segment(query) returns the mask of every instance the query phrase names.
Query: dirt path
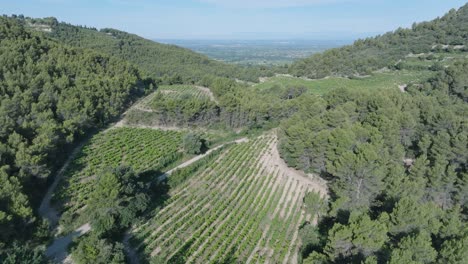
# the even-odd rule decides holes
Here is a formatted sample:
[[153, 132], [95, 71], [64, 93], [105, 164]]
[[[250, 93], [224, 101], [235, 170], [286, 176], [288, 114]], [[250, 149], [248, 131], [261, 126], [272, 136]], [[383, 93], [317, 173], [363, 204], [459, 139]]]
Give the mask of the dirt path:
[[[238, 193], [240, 181], [241, 182], [247, 181], [247, 177], [242, 179], [236, 183], [237, 177], [235, 176], [225, 181], [215, 182], [221, 184], [220, 189], [220, 193], [227, 192], [233, 184], [239, 186], [231, 193]], [[200, 237], [207, 232], [211, 227], [217, 226], [217, 230], [227, 217], [223, 217], [221, 218], [217, 218], [215, 222], [208, 223], [204, 222], [201, 226], [196, 227], [196, 229], [187, 239], [193, 238], [193, 234], [200, 230], [205, 229], [204, 230]], [[211, 212], [212, 208], [204, 206], [202, 210], [198, 210], [193, 216], [198, 217], [198, 215], [207, 212]], [[178, 232], [187, 226], [187, 223], [185, 223], [177, 229], [168, 239], [163, 243], [161, 245], [167, 242], [170, 238], [175, 236]], [[232, 175], [236, 175], [237, 172], [250, 161], [247, 159], [238, 167]], [[152, 255], [159, 254], [161, 247], [158, 247], [153, 250]], [[168, 258], [169, 259], [177, 252], [182, 248], [180, 247], [174, 250]], [[211, 197], [207, 196], [198, 203], [203, 204]], [[199, 252], [200, 246], [197, 251], [191, 254], [191, 258]], [[225, 215], [229, 212], [224, 211], [220, 214]], [[245, 152], [242, 156], [248, 156]], [[234, 213], [231, 211], [228, 216]], [[156, 245], [156, 240], [152, 242]], [[161, 237], [165, 237], [162, 234]], [[186, 261], [189, 262], [190, 259]]]
[[45, 255], [50, 258], [53, 262], [58, 263], [63, 263], [71, 261], [68, 255], [68, 247], [73, 240], [74, 239], [85, 234], [91, 230], [91, 226], [87, 223], [77, 229], [73, 232], [65, 236], [60, 237], [56, 238], [52, 244], [46, 249]]
[[49, 187], [45, 196], [43, 199], [39, 208], [39, 213], [42, 217], [47, 219], [49, 221], [51, 228], [55, 228], [57, 226], [59, 218], [59, 213], [51, 205], [51, 200], [54, 192], [59, 182], [63, 176], [70, 163], [75, 157], [85, 144], [86, 140], [78, 145], [72, 152], [64, 164], [55, 176], [53, 183]]
[[[287, 254], [284, 259], [283, 262], [283, 264], [294, 263], [298, 263], [297, 256], [298, 252], [295, 252], [295, 245], [299, 235], [298, 233], [300, 226], [303, 222], [304, 216], [304, 212], [301, 212], [301, 215], [298, 222], [296, 223], [295, 230], [293, 237], [289, 246]], [[291, 254], [293, 254], [292, 260], [288, 261]]]
[[[307, 174], [301, 171], [288, 167], [284, 160], [280, 156], [278, 150], [278, 140], [275, 133], [273, 143], [270, 147], [270, 151], [264, 154], [265, 164], [266, 167], [274, 168], [278, 168], [281, 173], [278, 176], [278, 184], [285, 185], [279, 201], [273, 213], [273, 217], [277, 215], [286, 219], [289, 217], [292, 212], [290, 209], [286, 212], [289, 202], [296, 203], [300, 201], [307, 191], [313, 191], [317, 192], [323, 197], [328, 197], [328, 190], [326, 181], [315, 175], [311, 174]], [[288, 247], [287, 256], [283, 261], [283, 263], [297, 263], [297, 252], [294, 251], [299, 245], [297, 241], [298, 237], [297, 230], [293, 234], [293, 239]], [[261, 243], [265, 240], [269, 242], [271, 238], [267, 232], [264, 232], [261, 239], [257, 243], [254, 249], [249, 256], [246, 263], [250, 263], [255, 255], [260, 251], [269, 252], [270, 248], [262, 248]], [[301, 209], [301, 220], [305, 218], [304, 213]], [[300, 221], [295, 224], [297, 229], [302, 222]], [[271, 252], [267, 255], [271, 258], [274, 252]]]
[[401, 85], [398, 85], [398, 87], [400, 90], [400, 91], [404, 93], [405, 92], [406, 92], [407, 85], [405, 84]]
[[216, 99], [214, 95], [210, 89], [211, 88], [200, 86], [195, 86], [196, 88], [200, 90], [204, 93], [209, 96], [210, 100], [216, 103], [216, 104], [220, 104], [219, 103]]
[[128, 231], [125, 233], [123, 241], [124, 249], [128, 258], [128, 262], [131, 264], [138, 264], [139, 262], [138, 254], [137, 253], [130, 244], [130, 240], [131, 236], [128, 229]]
[[162, 175], [158, 178], [158, 181], [161, 181], [165, 179], [172, 174], [175, 170], [180, 169], [186, 167], [203, 158], [215, 151], [221, 148], [227, 144], [234, 143], [238, 144], [239, 143], [249, 142], [247, 138], [241, 138], [218, 146], [209, 150], [205, 153], [197, 156], [187, 161], [168, 171]]
[[280, 156], [278, 150], [278, 145], [278, 140], [275, 134], [275, 145], [272, 149], [271, 153], [272, 157], [270, 160], [272, 166], [279, 166], [282, 171], [283, 171], [287, 177], [291, 177], [306, 185], [310, 185], [311, 189], [319, 193], [323, 196], [325, 196], [328, 194], [328, 190], [326, 181], [320, 178], [319, 176], [311, 174], [307, 174], [302, 171], [297, 170], [293, 168], [290, 168]]
[[[150, 238], [155, 236], [158, 232], [168, 224], [174, 220], [172, 219], [178, 219], [174, 222], [180, 222], [183, 217], [181, 218], [178, 216], [180, 211], [189, 211], [194, 208], [192, 202], [187, 204], [181, 209], [164, 222], [160, 224], [156, 230], [152, 232], [151, 236], [148, 236], [145, 240], [146, 243]], [[219, 190], [224, 190], [234, 178], [232, 178], [227, 181], [217, 180], [212, 182], [221, 189]], [[217, 165], [215, 168], [207, 170], [205, 172], [209, 171], [206, 175], [199, 179], [200, 181], [204, 181], [208, 179], [212, 174], [216, 172], [219, 168]], [[200, 201], [193, 199], [193, 203], [209, 203], [209, 198], [211, 198], [207, 196]], [[167, 207], [163, 208], [159, 213], [163, 212], [169, 207], [176, 203], [172, 203]], [[204, 212], [204, 208], [198, 211], [194, 216], [198, 215], [200, 213]], [[227, 152], [223, 152], [223, 154], [219, 156], [222, 157]], [[196, 192], [195, 195], [199, 196], [201, 194]], [[220, 158], [219, 159], [214, 163], [219, 163]], [[158, 236], [162, 236], [163, 233]]]
[[111, 127], [108, 129], [120, 128], [124, 127], [133, 128], [140, 128], [153, 129], [167, 131], [182, 131], [189, 130], [189, 128], [185, 128], [172, 126], [164, 126], [156, 125], [152, 126], [144, 125], [131, 125], [126, 123], [124, 118]]

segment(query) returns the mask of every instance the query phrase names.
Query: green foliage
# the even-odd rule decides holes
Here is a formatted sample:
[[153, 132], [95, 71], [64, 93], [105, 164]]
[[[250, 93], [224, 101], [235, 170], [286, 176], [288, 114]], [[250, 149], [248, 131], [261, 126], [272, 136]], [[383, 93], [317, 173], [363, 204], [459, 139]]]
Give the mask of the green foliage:
[[177, 169], [168, 177], [167, 182], [171, 189], [173, 189], [180, 185], [189, 179], [194, 175], [201, 170], [205, 169], [209, 166], [215, 161], [219, 154], [223, 152], [226, 148], [230, 147], [228, 145], [224, 145], [224, 146], [217, 149], [213, 151], [207, 155], [202, 159], [186, 167]]
[[395, 235], [402, 233], [405, 234], [425, 230], [431, 233], [437, 233], [441, 224], [439, 220], [440, 214], [439, 209], [430, 203], [422, 204], [408, 197], [404, 197], [398, 201], [390, 215], [390, 223], [389, 232]]
[[0, 245], [9, 241], [21, 231], [21, 237], [30, 237], [39, 223], [33, 212], [32, 205], [44, 195], [44, 186], [49, 175], [64, 159], [67, 147], [92, 129], [101, 127], [120, 114], [125, 107], [138, 95], [143, 91], [145, 82], [141, 78], [137, 69], [124, 61], [89, 50], [75, 49], [50, 40], [39, 33], [28, 31], [20, 20], [6, 17], [0, 17], [0, 96], [0, 234]]
[[431, 85], [434, 91], [440, 91], [446, 94], [449, 94], [457, 96], [464, 101], [468, 101], [468, 61], [464, 60], [456, 63], [451, 67], [441, 69], [438, 75], [430, 80]]
[[106, 239], [99, 238], [97, 235], [91, 234], [83, 237], [79, 239], [78, 243], [73, 247], [71, 252], [73, 261], [79, 264], [89, 264], [87, 263], [105, 264], [109, 263], [112, 264], [122, 264], [126, 263], [125, 259], [124, 248], [122, 244], [117, 242], [115, 243], [111, 242]]
[[323, 251], [333, 260], [346, 259], [353, 256], [356, 257], [361, 255], [366, 257], [373, 254], [381, 249], [381, 248], [388, 239], [387, 234], [387, 229], [386, 225], [375, 220], [371, 220], [367, 214], [360, 215], [352, 215], [347, 225], [343, 225], [337, 222], [329, 232], [327, 243]]
[[[283, 178], [282, 174], [274, 171], [263, 157], [271, 148], [275, 139], [269, 134], [247, 142], [236, 144], [222, 151], [215, 160], [196, 170], [194, 174], [171, 191], [164, 207], [155, 209], [144, 224], [133, 229], [134, 245], [141, 248], [142, 255], [151, 257], [151, 263], [179, 263], [194, 262], [233, 263], [231, 261], [245, 263], [251, 255], [253, 261], [264, 263], [267, 258], [276, 263], [295, 258], [292, 254], [288, 254], [290, 248], [298, 246], [297, 228], [303, 223], [301, 194], [305, 190], [292, 178]], [[259, 248], [271, 248], [271, 257], [257, 250]], [[289, 196], [294, 199], [280, 201]], [[168, 180], [170, 184], [172, 174]]]
[[184, 85], [163, 86], [146, 100], [142, 103], [142, 107], [137, 107], [128, 113], [126, 118], [130, 124], [150, 126], [176, 126], [189, 127], [206, 126], [228, 128], [243, 128], [248, 127], [253, 129], [274, 127], [279, 120], [289, 117], [296, 111], [295, 105], [297, 100], [302, 100], [303, 95], [295, 94], [292, 99], [283, 95], [288, 90], [272, 91], [253, 89], [249, 89], [244, 85], [230, 79], [205, 76], [201, 84], [209, 88], [210, 92], [206, 91], [207, 88]]
[[460, 264], [468, 262], [468, 236], [465, 232], [462, 236], [446, 240], [442, 245], [439, 256], [438, 263], [455, 263]]
[[13, 176], [9, 176], [7, 172], [8, 166], [5, 166], [0, 169], [0, 219], [1, 229], [0, 235], [1, 241], [8, 241], [11, 236], [15, 235], [14, 232], [15, 221], [22, 219], [31, 219], [33, 216], [32, 211], [29, 205], [28, 197], [24, 193], [18, 178]]
[[50, 18], [46, 20], [36, 19], [26, 19], [26, 22], [32, 22], [32, 27], [36, 24], [45, 24], [50, 26], [52, 31], [49, 36], [62, 42], [77, 47], [91, 49], [128, 61], [140, 67], [147, 76], [157, 77], [167, 84], [195, 83], [202, 79], [205, 75], [234, 78], [250, 81], [257, 82], [259, 77], [269, 73], [263, 67], [244, 67], [228, 64], [213, 60], [203, 55], [194, 52], [187, 49], [172, 45], [161, 44], [151, 40], [145, 39], [136, 35], [109, 28], [98, 30], [58, 22], [55, 18]]
[[108, 233], [115, 230], [119, 231], [130, 226], [132, 222], [136, 218], [138, 214], [145, 211], [149, 201], [149, 197], [146, 193], [147, 189], [144, 184], [139, 178], [130, 168], [119, 167], [113, 170], [108, 169], [99, 173], [93, 190], [90, 195], [85, 211], [89, 216], [93, 227], [93, 231], [100, 235]]
[[302, 263], [305, 264], [325, 264], [330, 263], [330, 262], [327, 256], [325, 255], [314, 251], [305, 259], [304, 259]]
[[398, 85], [411, 84], [417, 84], [426, 80], [434, 75], [434, 72], [423, 70], [392, 70], [394, 71], [378, 72], [373, 72], [368, 76], [357, 78], [352, 78], [334, 77], [319, 79], [306, 79], [297, 77], [280, 75], [266, 79], [265, 82], [253, 85], [252, 88], [281, 94], [287, 94], [288, 89], [293, 88], [306, 88], [305, 93], [315, 95], [324, 95], [335, 89], [343, 88], [356, 90], [369, 91], [388, 89], [398, 89]]
[[174, 86], [163, 86], [156, 92], [148, 97], [148, 99], [139, 110], [138, 108], [130, 113], [127, 118], [128, 122], [134, 124], [157, 125], [162, 125], [166, 126], [171, 125], [181, 126], [192, 125], [207, 125], [211, 123], [216, 122], [219, 117], [219, 108], [216, 102], [210, 96], [210, 91], [201, 90], [206, 88], [183, 85], [176, 85]]
[[[163, 131], [150, 129], [128, 128], [116, 128], [98, 134], [91, 138], [74, 160], [70, 164], [56, 192], [56, 197], [63, 206], [62, 210], [64, 211], [61, 222], [65, 228], [70, 229], [91, 221], [90, 214], [83, 213], [82, 208], [87, 205], [94, 189], [103, 172], [110, 173], [108, 168], [116, 168], [120, 166], [129, 167], [138, 175], [145, 173], [150, 177], [156, 177], [173, 164], [181, 159], [183, 155], [179, 150], [182, 143], [182, 133], [174, 131]], [[134, 176], [139, 181], [146, 181], [149, 179], [142, 176]], [[125, 181], [130, 180], [125, 177]]]
[[43, 251], [37, 248], [33, 248], [28, 245], [21, 245], [16, 242], [6, 251], [0, 254], [0, 262], [4, 264], [15, 264], [19, 263], [30, 264], [45, 264], [49, 262], [45, 255]]
[[437, 256], [437, 251], [432, 247], [430, 234], [423, 232], [418, 234], [404, 237], [398, 245], [397, 248], [392, 251], [391, 258], [389, 263], [393, 264], [402, 263], [433, 263]]
[[[410, 86], [407, 94], [396, 90], [381, 90], [370, 93], [362, 90], [342, 89], [333, 90], [320, 98], [301, 96], [302, 100], [297, 101], [297, 112], [281, 123], [279, 152], [291, 166], [311, 172], [316, 172], [328, 180], [331, 193], [331, 209], [317, 228], [321, 232], [318, 240], [304, 253], [304, 262], [316, 257], [320, 263], [326, 257], [327, 262], [380, 263], [387, 261], [394, 263], [433, 263], [439, 258], [456, 263], [464, 258], [460, 242], [464, 239], [456, 233], [466, 228], [466, 221], [463, 213], [467, 207], [467, 169], [468, 138], [466, 131], [466, 114], [468, 110], [464, 94], [466, 63], [460, 62], [443, 69], [422, 84]], [[381, 230], [375, 237], [357, 234], [373, 234], [364, 227], [369, 226], [374, 230]], [[372, 217], [357, 222], [355, 216], [359, 212]], [[305, 228], [300, 230], [306, 238], [311, 231]], [[419, 246], [413, 250], [410, 246], [411, 242]]]
[[327, 165], [328, 172], [338, 179], [334, 183], [333, 188], [336, 194], [341, 197], [347, 197], [351, 209], [367, 208], [378, 193], [382, 190], [383, 184], [382, 180], [384, 176], [383, 163], [378, 153], [380, 148], [366, 143], [356, 146], [354, 150], [349, 150], [345, 152], [331, 164]]
[[194, 133], [187, 133], [183, 138], [183, 148], [185, 153], [190, 154], [200, 154], [203, 144], [202, 138], [198, 134]]
[[[158, 77], [161, 82], [173, 85], [161, 87], [141, 109], [130, 112], [127, 119], [138, 124], [156, 119], [156, 125], [220, 125], [231, 128], [267, 128], [281, 122], [279, 151], [289, 165], [307, 172], [316, 172], [329, 181], [330, 207], [316, 194], [306, 194], [303, 203], [290, 178], [287, 185], [275, 184], [283, 176], [262, 169], [261, 163], [274, 139], [265, 137], [248, 144], [237, 145], [215, 160], [211, 155], [206, 161], [175, 172], [168, 184], [172, 189], [165, 207], [155, 209], [147, 223], [133, 231], [144, 255], [156, 255], [152, 261], [185, 262], [202, 262], [208, 258], [215, 262], [245, 261], [251, 256], [254, 262], [283, 262], [290, 249], [301, 248], [305, 263], [467, 263], [466, 213], [468, 209], [468, 136], [467, 131], [468, 63], [461, 52], [454, 53], [454, 63], [447, 64], [443, 45], [466, 45], [467, 5], [461, 8], [431, 22], [416, 24], [410, 30], [399, 29], [379, 37], [356, 41], [354, 45], [328, 51], [296, 63], [289, 69], [292, 74], [311, 78], [334, 77], [316, 81], [279, 76], [251, 88], [233, 79], [256, 81], [261, 74], [269, 74], [262, 68], [249, 69], [217, 62], [178, 47], [158, 44], [127, 33], [111, 29], [97, 30], [60, 23], [54, 18], [40, 20], [0, 18], [0, 154], [0, 247], [2, 262], [43, 263], [43, 255], [32, 246], [9, 243], [15, 236], [21, 243], [33, 235], [35, 243], [47, 238], [47, 224], [36, 219], [32, 204], [42, 195], [45, 180], [60, 162], [67, 147], [96, 127], [101, 127], [117, 116], [137, 96], [156, 87], [154, 80], [141, 78], [138, 70], [122, 59], [139, 66], [146, 75]], [[199, 154], [203, 143], [194, 133], [183, 137], [180, 133], [130, 129], [115, 129], [95, 136], [71, 164], [57, 193], [64, 212], [61, 220], [67, 231], [80, 223], [91, 221], [93, 234], [81, 238], [72, 253], [77, 263], [121, 263], [125, 261], [122, 244], [112, 242], [146, 210], [149, 200], [146, 176], [158, 175], [181, 158], [180, 145], [189, 154]], [[53, 29], [50, 34], [28, 31], [45, 24]], [[409, 84], [405, 94], [395, 89], [381, 89], [404, 84]], [[210, 88], [213, 96], [202, 89], [181, 83], [199, 84]], [[385, 67], [398, 71], [371, 73]], [[302, 246], [291, 242], [297, 235], [302, 241]], [[296, 198], [282, 199], [282, 193]], [[280, 205], [288, 210], [280, 213]]]

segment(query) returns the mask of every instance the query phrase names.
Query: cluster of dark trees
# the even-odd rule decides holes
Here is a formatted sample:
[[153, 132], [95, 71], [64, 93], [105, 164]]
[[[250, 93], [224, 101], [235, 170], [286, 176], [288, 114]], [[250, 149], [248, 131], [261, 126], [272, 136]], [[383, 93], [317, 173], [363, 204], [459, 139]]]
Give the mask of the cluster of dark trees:
[[270, 69], [256, 66], [246, 67], [219, 62], [184, 48], [173, 45], [160, 44], [150, 40], [145, 39], [136, 35], [113, 29], [103, 29], [99, 31], [93, 28], [80, 27], [64, 23], [59, 23], [55, 18], [35, 19], [25, 18], [23, 21], [31, 23], [33, 25], [47, 25], [51, 27], [52, 31], [49, 35], [63, 43], [78, 47], [93, 49], [128, 61], [138, 66], [144, 73], [153, 78], [157, 78], [162, 82], [166, 84], [187, 83], [195, 83], [207, 75], [257, 82], [260, 76], [271, 75]]
[[138, 216], [142, 214], [147, 208], [150, 200], [150, 189], [147, 183], [142, 179], [142, 175], [137, 174], [129, 167], [120, 167], [116, 168], [107, 168], [97, 173], [98, 177], [89, 198], [85, 212], [91, 220], [92, 232], [79, 240], [72, 248], [72, 252], [73, 260], [77, 263], [126, 263], [124, 248], [122, 243], [115, 241], [122, 241], [124, 231], [130, 227]]
[[162, 93], [158, 93], [152, 100], [150, 107], [152, 108], [154, 112], [150, 112], [134, 110], [130, 111], [127, 115], [128, 122], [135, 124], [177, 126], [192, 125], [206, 126], [218, 120], [220, 109], [216, 103], [208, 98], [196, 98], [189, 95], [176, 97], [166, 96]]
[[409, 29], [404, 29], [400, 28], [392, 32], [379, 36], [362, 40], [357, 40], [354, 44], [340, 48], [332, 49], [319, 54], [316, 54], [306, 59], [298, 61], [291, 65], [289, 72], [294, 75], [312, 78], [322, 78], [328, 76], [342, 76], [365, 75], [369, 74], [373, 71], [387, 67], [392, 68], [401, 60], [410, 53], [417, 54], [430, 52], [434, 50], [443, 51], [456, 51], [455, 46], [466, 51], [468, 48], [468, 4], [457, 10], [453, 9], [444, 16], [436, 19], [432, 21], [415, 24]]
[[47, 239], [48, 231], [47, 223], [41, 221], [35, 209], [45, 192], [50, 175], [63, 161], [69, 147], [93, 129], [100, 127], [119, 115], [133, 99], [144, 93], [145, 87], [149, 87], [151, 80], [142, 79], [137, 69], [125, 61], [88, 50], [76, 49], [45, 38], [41, 33], [29, 31], [19, 20], [0, 16], [0, 210], [0, 263], [4, 258], [14, 261], [16, 254], [24, 256], [26, 252], [31, 252], [28, 247]]
[[406, 93], [390, 90], [367, 92], [339, 89], [321, 97], [309, 97], [299, 105], [299, 111], [281, 124], [280, 153], [290, 165], [309, 172], [314, 172], [328, 180], [331, 194], [328, 208], [316, 227], [306, 223], [300, 231], [304, 243], [302, 253], [306, 263], [468, 263], [468, 227], [467, 223], [468, 201], [468, 118], [468, 61], [464, 61], [442, 71], [435, 77], [422, 84], [409, 87]]

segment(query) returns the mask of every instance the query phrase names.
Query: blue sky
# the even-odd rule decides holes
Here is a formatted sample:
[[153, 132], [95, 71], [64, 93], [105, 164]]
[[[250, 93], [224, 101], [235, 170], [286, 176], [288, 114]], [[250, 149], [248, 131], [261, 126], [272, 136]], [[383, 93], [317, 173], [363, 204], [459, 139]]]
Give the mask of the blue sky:
[[466, 0], [33, 0], [0, 0], [0, 14], [21, 14], [32, 17], [42, 17], [53, 16], [62, 21], [74, 24], [92, 26], [99, 28], [112, 27], [153, 39], [166, 39], [170, 38], [183, 39], [349, 39], [381, 33], [400, 27], [408, 27], [415, 21], [426, 21], [442, 15], [450, 9], [462, 6]]

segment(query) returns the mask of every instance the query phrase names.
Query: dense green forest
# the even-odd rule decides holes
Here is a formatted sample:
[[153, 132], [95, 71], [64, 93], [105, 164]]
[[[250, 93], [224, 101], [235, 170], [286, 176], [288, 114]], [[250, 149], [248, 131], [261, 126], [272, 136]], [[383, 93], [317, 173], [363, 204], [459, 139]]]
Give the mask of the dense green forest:
[[435, 77], [423, 84], [410, 86], [407, 93], [402, 93], [397, 90], [384, 90], [371, 93], [344, 89], [333, 91], [322, 98], [312, 97], [305, 101], [294, 116], [281, 124], [282, 133], [280, 148], [282, 155], [291, 166], [317, 173], [328, 180], [331, 193], [329, 208], [324, 210], [317, 227], [307, 224], [302, 227], [304, 263], [466, 263], [468, 259], [468, 227], [466, 223], [466, 213], [468, 209], [468, 176], [467, 172], [468, 148], [467, 116], [468, 110], [468, 61], [444, 69]]
[[91, 130], [104, 125], [121, 113], [136, 96], [143, 94], [145, 87], [149, 87], [151, 81], [142, 79], [137, 69], [124, 61], [88, 50], [76, 49], [44, 38], [40, 33], [30, 32], [16, 19], [0, 17], [0, 26], [0, 115], [0, 255], [9, 254], [12, 259], [16, 253], [10, 253], [11, 249], [19, 254], [28, 246], [27, 241], [34, 243], [42, 241], [48, 237], [47, 223], [41, 221], [34, 209], [44, 194], [49, 175], [59, 165], [63, 162], [69, 146], [85, 136]]
[[432, 51], [437, 51], [454, 52], [468, 49], [468, 4], [457, 10], [453, 9], [444, 16], [429, 22], [414, 23], [411, 29], [407, 29], [399, 28], [393, 32], [389, 32], [380, 36], [369, 38], [362, 40], [357, 40], [354, 44], [340, 48], [332, 49], [319, 54], [316, 54], [306, 59], [298, 61], [292, 64], [289, 70], [292, 75], [299, 76], [304, 76], [310, 78], [322, 78], [328, 76], [341, 76], [364, 75], [370, 74], [373, 71], [381, 69], [385, 67], [392, 68], [409, 54], [413, 54], [428, 53]]
[[73, 46], [91, 49], [126, 60], [140, 67], [144, 73], [152, 77], [161, 79], [163, 83], [169, 84], [188, 83], [193, 83], [197, 82], [207, 75], [230, 78], [235, 78], [248, 81], [257, 82], [259, 77], [271, 74], [268, 68], [256, 67], [245, 67], [218, 62], [205, 56], [183, 48], [173, 45], [160, 44], [150, 40], [145, 39], [136, 35], [113, 29], [108, 28], [99, 30], [92, 28], [81, 27], [59, 22], [54, 18], [47, 18], [43, 19], [29, 19], [23, 20], [32, 27], [41, 29], [41, 26], [45, 25], [50, 27], [51, 31], [49, 35], [59, 41]]

